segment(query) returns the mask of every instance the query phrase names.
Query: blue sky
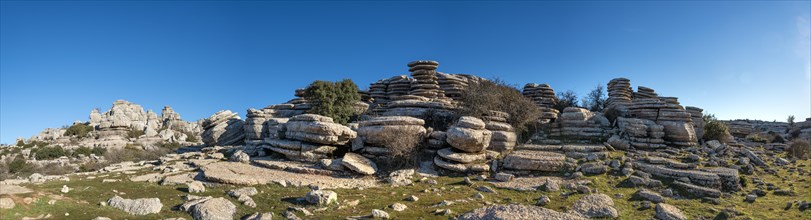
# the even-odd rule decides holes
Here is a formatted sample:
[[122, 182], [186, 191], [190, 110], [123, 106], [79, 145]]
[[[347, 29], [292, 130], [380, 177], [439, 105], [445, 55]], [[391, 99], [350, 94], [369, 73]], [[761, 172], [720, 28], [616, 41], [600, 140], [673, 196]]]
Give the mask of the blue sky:
[[363, 88], [376, 80], [407, 73], [406, 63], [418, 59], [438, 60], [442, 72], [475, 74], [486, 77], [498, 77], [514, 84], [549, 83], [556, 91], [572, 90], [582, 95], [595, 86], [616, 77], [628, 77], [634, 86], [642, 85], [654, 88], [662, 96], [678, 96], [683, 105], [699, 106], [723, 119], [745, 118], [784, 121], [789, 114], [801, 120], [811, 116], [811, 7], [810, 1], [632, 2], [354, 2], [169, 1], [61, 2], [2, 1], [0, 5], [0, 143], [11, 143], [17, 137], [29, 137], [48, 127], [59, 127], [77, 120], [87, 120], [92, 108], [108, 109], [115, 99], [126, 99], [158, 112], [165, 105], [171, 105], [187, 121], [204, 118], [221, 109], [237, 111], [244, 116], [245, 110], [284, 102], [293, 97], [293, 89], [305, 86], [313, 80], [335, 80], [350, 78]]

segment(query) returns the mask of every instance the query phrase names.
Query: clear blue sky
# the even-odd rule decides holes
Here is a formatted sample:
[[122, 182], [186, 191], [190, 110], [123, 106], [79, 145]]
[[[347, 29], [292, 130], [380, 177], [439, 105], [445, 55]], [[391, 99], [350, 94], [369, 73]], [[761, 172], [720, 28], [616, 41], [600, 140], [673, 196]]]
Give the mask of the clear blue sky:
[[634, 85], [653, 87], [660, 95], [680, 97], [681, 104], [699, 106], [723, 119], [744, 118], [785, 121], [788, 115], [796, 115], [799, 121], [811, 116], [811, 23], [811, 5], [810, 1], [756, 2], [752, 1], [624, 2], [313, 2], [154, 1], [16, 2], [3, 1], [0, 5], [0, 143], [11, 143], [17, 137], [29, 137], [48, 127], [58, 127], [79, 120], [87, 120], [92, 108], [108, 109], [115, 99], [126, 99], [158, 112], [165, 105], [172, 105], [187, 121], [206, 117], [221, 109], [230, 109], [244, 115], [246, 110], [284, 102], [293, 97], [293, 89], [306, 86], [312, 80], [335, 80], [351, 78], [364, 89], [376, 80], [407, 72], [406, 62], [418, 59], [439, 60], [441, 71], [501, 78], [515, 84], [550, 83], [557, 91], [572, 90], [582, 95], [599, 83], [604, 85], [613, 77], [629, 77]]

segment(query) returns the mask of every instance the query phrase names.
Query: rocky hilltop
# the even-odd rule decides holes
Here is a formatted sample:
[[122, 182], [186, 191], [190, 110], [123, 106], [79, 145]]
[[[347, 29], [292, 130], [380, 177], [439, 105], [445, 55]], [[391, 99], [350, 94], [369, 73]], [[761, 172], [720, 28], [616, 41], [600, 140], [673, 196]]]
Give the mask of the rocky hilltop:
[[[2, 181], [0, 208], [12, 209], [0, 217], [18, 218], [23, 213], [38, 213], [44, 217], [63, 214], [33, 210], [28, 206], [50, 206], [32, 200], [53, 198], [54, 203], [74, 204], [68, 197], [94, 206], [89, 213], [67, 208], [65, 216], [132, 218], [256, 219], [285, 218], [354, 218], [563, 219], [607, 218], [644, 219], [811, 218], [808, 209], [811, 192], [810, 151], [806, 141], [811, 140], [811, 119], [793, 124], [743, 120], [717, 121], [698, 107], [682, 105], [677, 97], [664, 96], [645, 86], [632, 87], [631, 80], [618, 77], [606, 83], [607, 95], [598, 109], [559, 105], [562, 101], [550, 84], [528, 83], [519, 90], [472, 75], [439, 72], [439, 62], [422, 60], [406, 64], [408, 73], [382, 79], [346, 97], [355, 97], [348, 110], [352, 116], [347, 120], [312, 113], [330, 100], [312, 98], [307, 88], [296, 90], [292, 100], [258, 109], [248, 109], [244, 120], [228, 109], [196, 122], [186, 122], [167, 105], [160, 115], [119, 99], [108, 112], [91, 111], [89, 121], [58, 129], [48, 129], [14, 147], [23, 151], [5, 155], [3, 161], [16, 160], [18, 154], [33, 163], [47, 151], [32, 149], [56, 146], [66, 149], [90, 148], [153, 151], [169, 148], [171, 153], [137, 161], [113, 161], [96, 170], [74, 166], [79, 173], [64, 175], [32, 174]], [[505, 105], [488, 105], [469, 92], [487, 85], [506, 90], [490, 90], [495, 94], [529, 105], [510, 108]], [[109, 153], [92, 156], [97, 162], [119, 157]], [[137, 193], [131, 187], [153, 188], [157, 194]], [[64, 163], [72, 164], [89, 162], [62, 156]], [[82, 193], [105, 196], [87, 198]]]

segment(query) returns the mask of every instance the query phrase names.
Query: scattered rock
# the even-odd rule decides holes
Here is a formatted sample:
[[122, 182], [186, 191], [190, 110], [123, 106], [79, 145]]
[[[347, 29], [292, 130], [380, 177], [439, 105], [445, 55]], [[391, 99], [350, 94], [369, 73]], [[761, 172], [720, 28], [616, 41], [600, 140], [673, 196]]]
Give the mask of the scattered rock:
[[11, 209], [15, 207], [15, 202], [10, 198], [0, 198], [0, 209]]
[[233, 153], [229, 159], [230, 161], [235, 162], [246, 163], [250, 163], [250, 157], [248, 154], [241, 150], [239, 150], [234, 153]]
[[551, 202], [551, 200], [548, 196], [544, 195], [542, 195], [538, 200], [536, 204], [537, 205], [541, 206], [545, 206]]
[[635, 193], [635, 195], [645, 200], [650, 201], [655, 203], [659, 203], [664, 202], [664, 197], [655, 192], [645, 189], [641, 189]]
[[681, 210], [674, 206], [668, 204], [662, 203], [660, 203], [656, 205], [655, 212], [656, 212], [655, 217], [662, 220], [686, 220], [687, 218], [682, 212]]
[[491, 193], [498, 193], [495, 190], [487, 186], [480, 186], [475, 189], [482, 192]]
[[744, 201], [750, 203], [756, 202], [754, 201], [759, 197], [756, 195], [752, 194], [748, 194], [745, 199]]
[[513, 174], [503, 173], [498, 173], [493, 177], [497, 180], [504, 182], [508, 182], [514, 179], [515, 176]]
[[419, 198], [417, 196], [413, 195], [410, 196], [405, 199], [407, 201], [415, 202], [419, 200]]
[[312, 204], [316, 204], [320, 206], [325, 206], [337, 202], [337, 193], [327, 190], [313, 190], [306, 194], [305, 199], [308, 202]]
[[60, 191], [60, 192], [64, 193], [68, 193], [71, 189], [65, 185], [63, 185], [63, 186]]
[[202, 202], [193, 205], [189, 210], [190, 214], [192, 215], [195, 220], [228, 220], [233, 219], [233, 216], [236, 212], [236, 206], [228, 200], [224, 198], [220, 197], [218, 198], [208, 199]]
[[385, 219], [389, 219], [390, 217], [388, 213], [382, 210], [377, 209], [373, 209], [371, 213], [372, 217], [375, 218]]
[[591, 218], [602, 218], [609, 217], [614, 218], [618, 217], [618, 211], [613, 207], [614, 203], [610, 196], [603, 194], [591, 194], [583, 197], [574, 204], [572, 208], [572, 211], [586, 217]]
[[198, 181], [194, 181], [192, 182], [187, 184], [188, 192], [191, 193], [202, 193], [206, 191], [205, 187], [202, 182]]
[[399, 203], [395, 203], [391, 205], [391, 207], [394, 211], [401, 212], [408, 208], [407, 207], [405, 204]]
[[457, 219], [462, 220], [498, 220], [521, 219], [526, 219], [530, 218], [543, 219], [568, 220], [575, 220], [586, 219], [579, 216], [571, 214], [558, 212], [553, 210], [535, 206], [517, 205], [489, 205], [491, 206], [482, 207], [471, 211], [462, 215]]
[[125, 199], [119, 196], [115, 196], [108, 200], [108, 205], [115, 208], [120, 209], [130, 214], [135, 215], [143, 215], [152, 214], [160, 212], [162, 205], [159, 198], [153, 198], [131, 199]]
[[257, 212], [250, 215], [243, 217], [242, 220], [272, 220], [273, 218], [273, 214], [272, 212], [260, 213]]
[[369, 175], [375, 174], [378, 170], [376, 164], [372, 161], [358, 154], [352, 153], [346, 153], [342, 160], [342, 164], [349, 169], [362, 174]]

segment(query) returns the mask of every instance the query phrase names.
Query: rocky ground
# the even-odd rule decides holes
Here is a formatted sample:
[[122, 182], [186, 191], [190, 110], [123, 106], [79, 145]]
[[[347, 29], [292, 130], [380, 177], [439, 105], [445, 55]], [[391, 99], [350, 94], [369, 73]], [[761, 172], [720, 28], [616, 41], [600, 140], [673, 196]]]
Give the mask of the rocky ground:
[[[811, 218], [811, 211], [801, 211], [801, 203], [811, 201], [811, 177], [800, 174], [799, 169], [808, 174], [810, 162], [799, 160], [784, 166], [772, 166], [776, 173], [760, 172], [742, 176], [746, 183], [740, 191], [713, 200], [703, 199], [687, 199], [685, 194], [677, 192], [661, 195], [654, 190], [639, 192], [642, 187], [632, 187], [623, 182], [628, 178], [615, 169], [603, 174], [574, 177], [556, 176], [509, 178], [502, 176], [433, 176], [430, 167], [419, 172], [400, 172], [398, 178], [378, 176], [358, 176], [334, 177], [315, 174], [319, 169], [299, 163], [265, 158], [253, 158], [250, 163], [233, 162], [216, 154], [191, 152], [178, 155], [168, 155], [157, 161], [117, 164], [98, 172], [73, 174], [54, 178], [32, 176], [25, 180], [6, 180], [0, 187], [0, 204], [3, 208], [0, 214], [1, 219], [92, 219], [100, 216], [115, 219], [156, 219], [179, 218], [191, 219], [242, 218], [257, 213], [273, 216], [278, 219], [323, 219], [381, 217], [404, 219], [470, 219], [513, 218], [542, 215], [549, 218], [570, 219], [597, 217], [628, 219], [647, 219], [664, 216], [667, 209], [675, 207], [677, 213], [689, 219], [806, 219]], [[772, 185], [751, 203], [746, 200], [750, 192], [758, 193], [762, 185]], [[793, 194], [778, 195], [774, 188], [793, 189]], [[620, 158], [625, 155], [622, 151], [613, 151], [608, 158]], [[193, 201], [206, 197], [213, 198], [194, 206]], [[122, 206], [120, 199], [148, 199], [125, 202]], [[229, 192], [238, 189], [246, 193]]]

